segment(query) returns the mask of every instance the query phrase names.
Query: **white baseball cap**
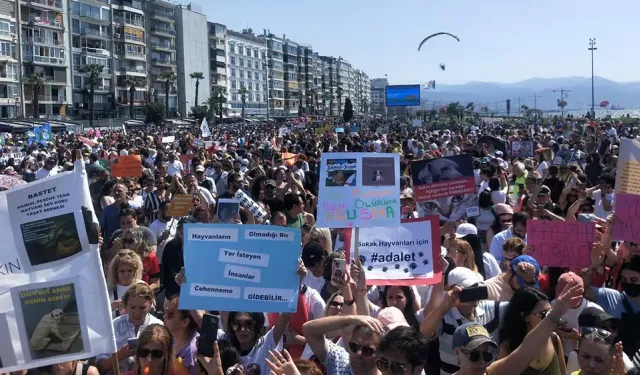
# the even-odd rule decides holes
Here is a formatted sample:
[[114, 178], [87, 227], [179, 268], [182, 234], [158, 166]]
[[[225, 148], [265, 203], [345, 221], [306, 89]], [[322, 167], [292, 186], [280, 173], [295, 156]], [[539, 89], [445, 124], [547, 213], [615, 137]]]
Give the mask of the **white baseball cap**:
[[475, 225], [468, 223], [462, 223], [457, 227], [456, 232], [456, 238], [460, 238], [470, 234], [478, 235], [478, 231]]
[[468, 288], [483, 281], [478, 275], [477, 273], [470, 269], [465, 267], [457, 267], [449, 272], [447, 282], [448, 286], [453, 286], [457, 285], [463, 288]]

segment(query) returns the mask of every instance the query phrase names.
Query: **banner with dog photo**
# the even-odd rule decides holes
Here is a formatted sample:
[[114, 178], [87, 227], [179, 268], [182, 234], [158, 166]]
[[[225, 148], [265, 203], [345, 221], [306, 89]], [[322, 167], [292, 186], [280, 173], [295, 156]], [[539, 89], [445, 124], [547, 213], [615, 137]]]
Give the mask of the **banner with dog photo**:
[[478, 197], [472, 163], [472, 156], [464, 154], [433, 159], [426, 159], [414, 161], [410, 164], [412, 180], [418, 211], [420, 217], [433, 216], [439, 216], [441, 221], [457, 221], [464, 217], [474, 217], [479, 215]]
[[116, 349], [107, 289], [98, 248], [98, 226], [89, 192], [84, 163], [78, 161], [73, 172], [66, 172], [0, 193], [0, 230], [3, 234], [3, 250], [0, 254], [0, 335], [4, 343], [0, 347], [0, 373], [15, 371], [86, 358], [105, 353], [114, 353]]

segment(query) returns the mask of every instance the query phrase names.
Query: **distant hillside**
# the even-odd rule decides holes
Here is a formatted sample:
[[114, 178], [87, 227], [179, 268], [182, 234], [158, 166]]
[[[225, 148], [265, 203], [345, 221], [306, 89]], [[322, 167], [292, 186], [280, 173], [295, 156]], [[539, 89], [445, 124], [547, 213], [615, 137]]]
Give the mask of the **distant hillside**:
[[[427, 107], [431, 107], [433, 101], [439, 101], [438, 105], [456, 101], [465, 102], [484, 103], [489, 106], [490, 111], [495, 111], [495, 101], [503, 101], [498, 104], [498, 112], [505, 112], [505, 99], [512, 99], [512, 112], [517, 112], [518, 101], [517, 97], [521, 97], [521, 103], [533, 109], [534, 105], [533, 93], [538, 94], [537, 107], [544, 110], [557, 109], [557, 101], [560, 97], [560, 93], [552, 91], [562, 88], [571, 90], [566, 99], [568, 103], [566, 109], [577, 110], [588, 110], [591, 105], [591, 77], [565, 77], [563, 78], [533, 78], [514, 83], [469, 82], [465, 84], [455, 85], [444, 85], [437, 84], [436, 90], [422, 90], [422, 99], [428, 100]], [[613, 105], [629, 108], [640, 108], [640, 82], [619, 83], [600, 77], [595, 77], [595, 102], [596, 108], [602, 100], [607, 100]]]

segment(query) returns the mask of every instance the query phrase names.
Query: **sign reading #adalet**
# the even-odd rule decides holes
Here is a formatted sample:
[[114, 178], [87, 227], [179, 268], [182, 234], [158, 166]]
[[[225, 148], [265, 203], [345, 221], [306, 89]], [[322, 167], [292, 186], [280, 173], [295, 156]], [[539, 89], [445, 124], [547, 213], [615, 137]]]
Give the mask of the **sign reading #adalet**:
[[301, 249], [301, 235], [299, 229], [259, 225], [209, 224], [185, 224], [184, 229], [184, 262], [187, 282], [181, 286], [180, 309], [191, 310], [243, 311], [252, 312], [296, 312], [300, 280], [296, 272]]
[[372, 227], [395, 227], [400, 225], [400, 188], [399, 184], [400, 176], [400, 160], [398, 154], [350, 153], [327, 153], [322, 155], [320, 174], [320, 187], [318, 201], [318, 213], [317, 226], [332, 228]]
[[4, 338], [0, 350], [0, 373], [15, 371], [86, 358], [106, 353], [115, 353], [116, 349], [107, 289], [98, 248], [98, 226], [91, 201], [83, 161], [77, 161], [74, 171], [63, 173], [0, 193], [0, 230], [3, 234], [3, 250], [0, 254], [0, 337]]
[[360, 228], [358, 248], [360, 261], [367, 273], [367, 283], [374, 285], [426, 285], [440, 283], [442, 276], [442, 271], [439, 260], [440, 248], [439, 219], [436, 215], [417, 219], [403, 219], [401, 226], [385, 228]]

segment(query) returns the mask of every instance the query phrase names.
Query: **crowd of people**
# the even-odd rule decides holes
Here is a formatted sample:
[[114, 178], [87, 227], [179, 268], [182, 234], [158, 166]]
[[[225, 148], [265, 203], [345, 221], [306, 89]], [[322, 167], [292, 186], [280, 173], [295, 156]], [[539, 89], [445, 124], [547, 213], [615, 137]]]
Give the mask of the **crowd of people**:
[[[193, 140], [202, 137], [200, 128], [90, 132], [82, 141], [74, 134], [57, 134], [52, 142], [30, 145], [18, 136], [7, 140], [1, 160], [3, 173], [30, 182], [73, 169], [75, 159], [84, 158], [95, 213], [99, 220], [102, 239], [100, 251], [108, 287], [117, 352], [82, 361], [72, 361], [21, 372], [30, 374], [225, 375], [341, 375], [498, 374], [591, 375], [640, 373], [640, 243], [611, 241], [615, 216], [615, 179], [620, 138], [637, 138], [639, 129], [614, 122], [558, 119], [487, 123], [477, 119], [457, 120], [444, 127], [412, 127], [396, 120], [360, 119], [344, 129], [348, 132], [337, 134], [329, 129], [269, 122], [211, 127], [207, 147], [195, 147]], [[439, 284], [379, 286], [367, 284], [367, 272], [358, 259], [349, 259], [349, 271], [341, 281], [331, 280], [333, 259], [345, 258], [345, 230], [315, 226], [321, 154], [332, 152], [369, 152], [401, 154], [400, 201], [403, 217], [414, 218], [426, 203], [415, 200], [410, 162], [464, 154], [472, 155], [480, 215], [447, 221], [446, 208], [427, 201], [431, 212], [440, 210], [441, 262], [443, 277]], [[241, 190], [267, 213], [259, 217], [241, 205], [230, 221], [234, 223], [284, 226], [301, 230], [300, 266], [286, 271], [300, 275], [300, 290], [296, 313], [269, 314], [258, 311], [188, 311], [179, 309], [180, 285], [186, 281], [183, 254], [183, 224], [226, 222], [216, 207], [219, 199], [232, 198]], [[589, 269], [571, 269], [539, 266], [535, 247], [527, 244], [527, 221], [548, 220], [595, 222], [597, 231]], [[104, 160], [126, 155], [141, 155], [142, 175], [138, 178], [113, 178]], [[205, 313], [217, 314], [220, 323], [212, 357], [199, 354], [198, 339]], [[187, 217], [168, 216], [170, 201], [178, 194], [192, 195], [193, 204]], [[534, 157], [514, 158], [510, 156], [510, 141], [534, 141]], [[478, 286], [487, 286], [488, 299], [461, 303], [460, 292]], [[553, 158], [563, 149], [574, 150], [574, 158], [557, 165]], [[17, 150], [26, 154], [22, 160], [7, 157]], [[173, 143], [162, 143], [162, 136], [175, 136]], [[291, 129], [280, 137], [280, 127]], [[187, 164], [180, 158], [189, 155]]]

